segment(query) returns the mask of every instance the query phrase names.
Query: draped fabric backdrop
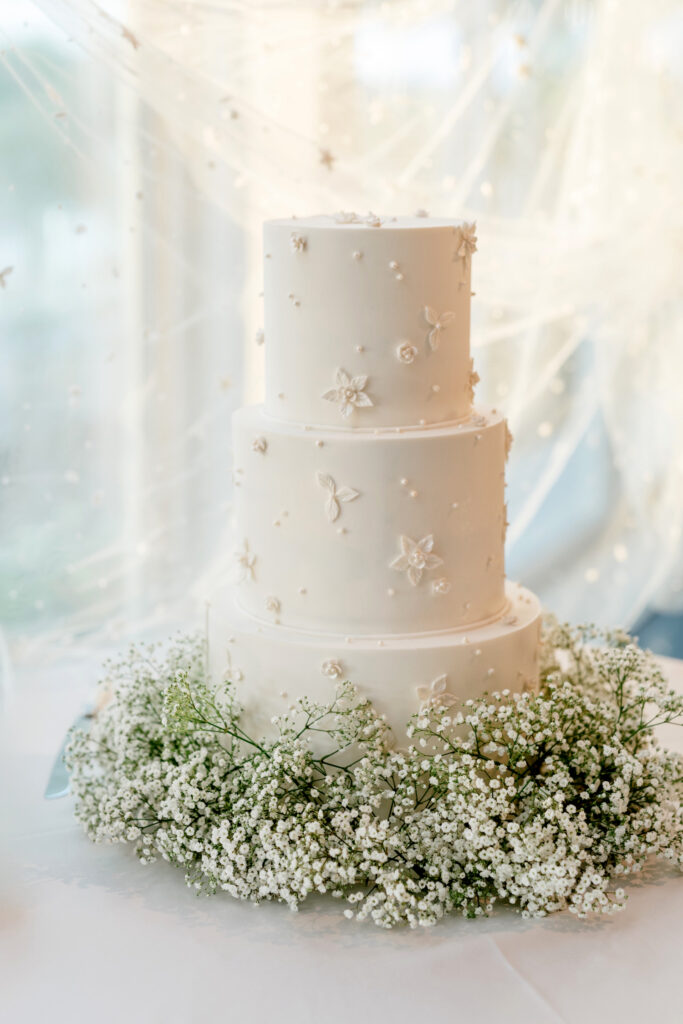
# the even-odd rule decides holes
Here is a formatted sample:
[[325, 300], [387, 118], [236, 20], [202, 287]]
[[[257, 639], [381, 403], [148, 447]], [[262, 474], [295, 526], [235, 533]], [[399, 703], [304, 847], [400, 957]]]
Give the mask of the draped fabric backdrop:
[[683, 351], [680, 340], [680, 211], [674, 193], [681, 174], [681, 10], [673, 0], [421, 0], [311, 2], [194, 0], [15, 0], [0, 27], [0, 312], [2, 360], [0, 379], [1, 617], [20, 656], [94, 638], [120, 640], [135, 630], [195, 619], [212, 589], [230, 576], [230, 412], [260, 396], [263, 352], [253, 339], [261, 322], [260, 223], [265, 217], [345, 209], [408, 214], [418, 209], [477, 220], [480, 252], [475, 259], [472, 344], [481, 382], [477, 398], [506, 411], [516, 440], [509, 468], [508, 570], [563, 616], [630, 625], [647, 606], [683, 608]]

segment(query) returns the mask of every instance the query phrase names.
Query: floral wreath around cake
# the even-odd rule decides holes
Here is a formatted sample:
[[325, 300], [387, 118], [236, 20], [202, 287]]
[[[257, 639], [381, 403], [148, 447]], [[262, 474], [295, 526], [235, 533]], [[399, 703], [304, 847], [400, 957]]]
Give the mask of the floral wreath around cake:
[[379, 927], [432, 925], [453, 911], [472, 918], [487, 914], [500, 901], [531, 917], [567, 909], [580, 917], [620, 909], [626, 900], [622, 883], [653, 855], [683, 867], [683, 758], [660, 747], [654, 733], [660, 724], [683, 721], [683, 697], [670, 690], [654, 659], [624, 633], [561, 625], [549, 618], [544, 624], [539, 692], [489, 694], [461, 705], [428, 698], [408, 726], [409, 747], [396, 750], [387, 724], [349, 682], [338, 682], [335, 697], [325, 706], [303, 698], [274, 721], [274, 739], [253, 738], [245, 731], [232, 682], [215, 686], [208, 680], [204, 640], [178, 637], [164, 653], [153, 646], [135, 646], [123, 661], [108, 664], [104, 684], [110, 696], [89, 731], [73, 731], [67, 754], [77, 814], [91, 840], [133, 844], [143, 864], [162, 858], [184, 869], [187, 884], [206, 894], [220, 890], [255, 903], [279, 899], [295, 910], [310, 893], [327, 893], [346, 902], [346, 917], [371, 918]]

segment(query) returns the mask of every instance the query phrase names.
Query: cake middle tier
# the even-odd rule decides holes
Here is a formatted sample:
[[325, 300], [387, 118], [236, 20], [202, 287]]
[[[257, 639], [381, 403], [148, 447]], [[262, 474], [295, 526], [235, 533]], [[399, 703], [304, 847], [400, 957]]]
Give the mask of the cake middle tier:
[[505, 606], [504, 577], [506, 423], [496, 412], [476, 412], [464, 423], [447, 427], [365, 432], [302, 427], [270, 419], [259, 406], [239, 410], [234, 416], [235, 537], [239, 604], [259, 619], [319, 632], [391, 635], [440, 631], [483, 622], [498, 615]]

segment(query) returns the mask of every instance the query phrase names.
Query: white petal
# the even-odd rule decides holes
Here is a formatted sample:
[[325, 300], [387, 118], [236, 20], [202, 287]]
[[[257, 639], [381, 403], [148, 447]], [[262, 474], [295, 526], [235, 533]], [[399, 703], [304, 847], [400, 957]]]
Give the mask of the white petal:
[[347, 417], [350, 416], [353, 410], [353, 406], [350, 402], [344, 401], [340, 407], [340, 410], [343, 416]]
[[422, 551], [428, 553], [432, 551], [434, 546], [434, 540], [433, 535], [427, 535], [419, 542], [418, 546]]
[[350, 383], [350, 379], [346, 373], [343, 369], [337, 368], [335, 375], [335, 379], [337, 383], [340, 387], [347, 387]]
[[407, 572], [408, 578], [411, 584], [415, 586], [420, 582], [422, 575], [422, 570], [410, 565]]
[[400, 546], [403, 554], [407, 556], [413, 553], [416, 547], [415, 542], [410, 538], [405, 535], [401, 535], [400, 540]]
[[355, 394], [354, 404], [358, 407], [369, 407], [373, 406], [373, 402], [365, 392], [360, 391]]
[[339, 501], [346, 502], [352, 501], [359, 496], [359, 492], [349, 487], [343, 487], [336, 491], [336, 496]]
[[428, 687], [423, 685], [421, 685], [416, 688], [417, 695], [421, 702], [427, 702], [430, 698], [430, 691]]
[[318, 484], [325, 489], [334, 494], [336, 487], [334, 479], [329, 475], [324, 473], [318, 472], [316, 476]]
[[432, 307], [425, 306], [424, 311], [424, 315], [427, 322], [430, 326], [434, 326], [438, 320], [438, 316]]
[[454, 313], [450, 311], [446, 311], [439, 317], [439, 321], [443, 327], [444, 326], [452, 321], [454, 317]]
[[409, 562], [405, 555], [398, 555], [390, 564], [390, 568], [400, 571], [405, 571], [409, 566]]
[[437, 567], [443, 564], [443, 559], [433, 554], [426, 554], [425, 557], [425, 569], [432, 569]]
[[447, 688], [447, 676], [448, 675], [444, 674], [434, 679], [431, 685], [431, 690], [433, 694], [440, 694], [445, 692]]
[[325, 400], [332, 401], [338, 401], [339, 397], [338, 389], [332, 388], [323, 393], [321, 397]]
[[361, 375], [352, 378], [351, 383], [351, 387], [361, 392], [365, 387], [368, 379], [367, 375]]
[[337, 520], [340, 514], [341, 510], [339, 503], [335, 497], [331, 496], [326, 503], [326, 509], [328, 518], [331, 523]]
[[440, 329], [434, 328], [428, 333], [428, 341], [433, 352], [438, 349], [440, 340]]

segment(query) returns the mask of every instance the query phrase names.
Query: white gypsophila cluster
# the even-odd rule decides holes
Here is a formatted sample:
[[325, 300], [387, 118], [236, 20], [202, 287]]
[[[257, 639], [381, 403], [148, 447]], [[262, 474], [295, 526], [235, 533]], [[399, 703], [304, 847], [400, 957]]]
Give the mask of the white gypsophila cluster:
[[124, 662], [109, 666], [107, 683], [113, 695], [88, 732], [74, 731], [68, 753], [78, 816], [93, 841], [132, 842], [144, 864], [161, 857], [184, 868], [188, 884], [204, 892], [222, 891], [253, 902], [277, 899], [296, 909], [310, 892], [328, 893], [347, 902], [346, 917], [369, 918], [381, 927], [432, 925], [454, 910], [472, 918], [488, 913], [498, 900], [512, 905], [529, 917], [566, 909], [580, 916], [619, 909], [625, 901], [622, 879], [640, 870], [652, 854], [683, 866], [683, 813], [681, 801], [681, 758], [660, 748], [652, 731], [661, 723], [683, 720], [683, 699], [669, 690], [652, 657], [623, 634], [571, 628], [548, 621], [544, 630], [540, 693], [494, 693], [462, 705], [428, 699], [409, 726], [410, 747], [395, 751], [386, 723], [349, 683], [340, 683], [334, 701], [324, 707], [306, 699], [275, 721], [275, 739], [257, 739], [244, 733], [230, 682], [214, 688], [205, 678], [203, 642], [181, 638], [161, 657], [153, 647], [135, 648]]

